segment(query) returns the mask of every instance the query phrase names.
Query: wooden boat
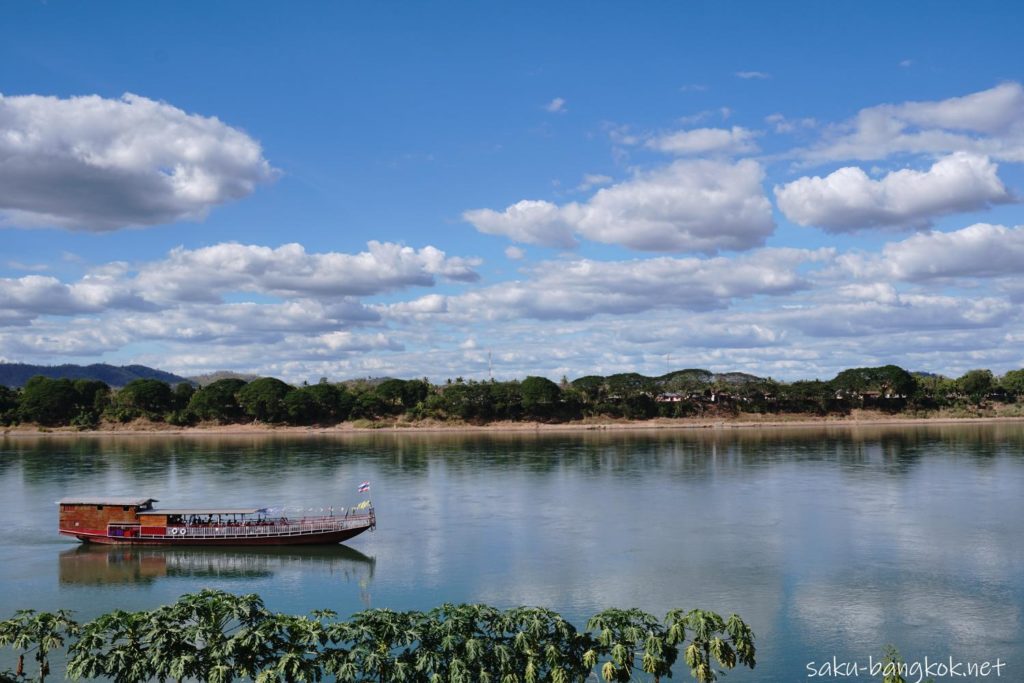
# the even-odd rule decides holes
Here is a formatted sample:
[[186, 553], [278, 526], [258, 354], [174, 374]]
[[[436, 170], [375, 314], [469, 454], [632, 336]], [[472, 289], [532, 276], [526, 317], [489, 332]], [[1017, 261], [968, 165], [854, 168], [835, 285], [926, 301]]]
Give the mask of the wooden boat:
[[71, 498], [60, 501], [59, 533], [87, 543], [114, 544], [198, 546], [249, 546], [331, 544], [342, 542], [376, 526], [375, 512], [369, 501], [342, 513], [291, 519], [284, 516], [275, 516], [266, 508], [155, 509], [152, 498], [108, 497], [104, 498]]

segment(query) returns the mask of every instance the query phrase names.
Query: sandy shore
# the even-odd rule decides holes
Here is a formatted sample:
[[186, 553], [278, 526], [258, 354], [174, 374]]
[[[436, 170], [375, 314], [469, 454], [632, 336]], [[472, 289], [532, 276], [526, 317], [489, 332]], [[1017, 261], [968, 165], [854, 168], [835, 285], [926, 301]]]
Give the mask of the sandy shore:
[[141, 420], [125, 424], [109, 424], [95, 430], [79, 430], [73, 427], [43, 428], [32, 425], [21, 425], [4, 429], [1, 434], [8, 437], [49, 435], [98, 436], [184, 435], [189, 436], [218, 435], [320, 435], [374, 433], [505, 433], [576, 432], [642, 430], [725, 430], [818, 427], [919, 426], [917, 425], [1024, 423], [1024, 416], [1000, 416], [966, 417], [938, 414], [927, 417], [910, 417], [867, 411], [854, 411], [848, 416], [819, 417], [804, 415], [759, 417], [753, 414], [734, 418], [659, 418], [648, 420], [625, 420], [595, 419], [553, 424], [533, 422], [495, 422], [483, 425], [429, 421], [411, 422], [394, 421], [375, 423], [370, 427], [365, 423], [343, 423], [328, 427], [281, 426], [258, 423], [222, 425], [202, 425], [184, 428]]

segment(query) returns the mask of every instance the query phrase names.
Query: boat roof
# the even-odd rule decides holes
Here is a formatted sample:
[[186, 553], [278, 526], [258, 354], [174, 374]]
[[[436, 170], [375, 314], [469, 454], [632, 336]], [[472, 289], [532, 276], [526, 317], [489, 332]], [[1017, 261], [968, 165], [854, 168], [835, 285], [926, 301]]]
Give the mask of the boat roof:
[[224, 515], [248, 515], [268, 512], [266, 508], [173, 508], [171, 509], [159, 509], [139, 512], [139, 516], [150, 515], [211, 515], [215, 514]]
[[146, 505], [152, 502], [157, 502], [157, 499], [149, 498], [124, 496], [120, 497], [79, 497], [67, 498], [59, 500], [57, 504], [64, 505], [100, 505], [123, 506], [139, 506]]

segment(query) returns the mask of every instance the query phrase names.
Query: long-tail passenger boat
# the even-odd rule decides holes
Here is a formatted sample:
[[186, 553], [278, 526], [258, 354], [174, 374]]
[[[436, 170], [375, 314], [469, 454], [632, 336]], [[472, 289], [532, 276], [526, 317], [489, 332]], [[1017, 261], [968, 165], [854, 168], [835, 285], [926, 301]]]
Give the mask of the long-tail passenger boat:
[[157, 509], [152, 506], [158, 500], [150, 498], [116, 497], [94, 498], [67, 498], [60, 501], [59, 533], [87, 543], [114, 544], [202, 546], [240, 546], [330, 544], [342, 542], [376, 526], [375, 510], [368, 500], [356, 507], [320, 516], [309, 516], [292, 519], [282, 515], [274, 515], [268, 508], [233, 508]]

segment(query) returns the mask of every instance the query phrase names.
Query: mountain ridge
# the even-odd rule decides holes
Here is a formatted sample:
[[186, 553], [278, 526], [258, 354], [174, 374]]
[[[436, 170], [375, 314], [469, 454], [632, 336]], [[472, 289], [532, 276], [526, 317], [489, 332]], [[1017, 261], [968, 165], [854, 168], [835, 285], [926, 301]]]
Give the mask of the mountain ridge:
[[174, 385], [181, 383], [193, 383], [191, 380], [168, 372], [136, 364], [124, 366], [117, 366], [101, 363], [87, 365], [67, 364], [52, 366], [2, 362], [0, 366], [0, 385], [11, 387], [22, 387], [31, 377], [40, 375], [53, 379], [68, 379], [72, 380], [85, 379], [102, 381], [114, 388], [121, 387], [136, 379], [155, 379]]

